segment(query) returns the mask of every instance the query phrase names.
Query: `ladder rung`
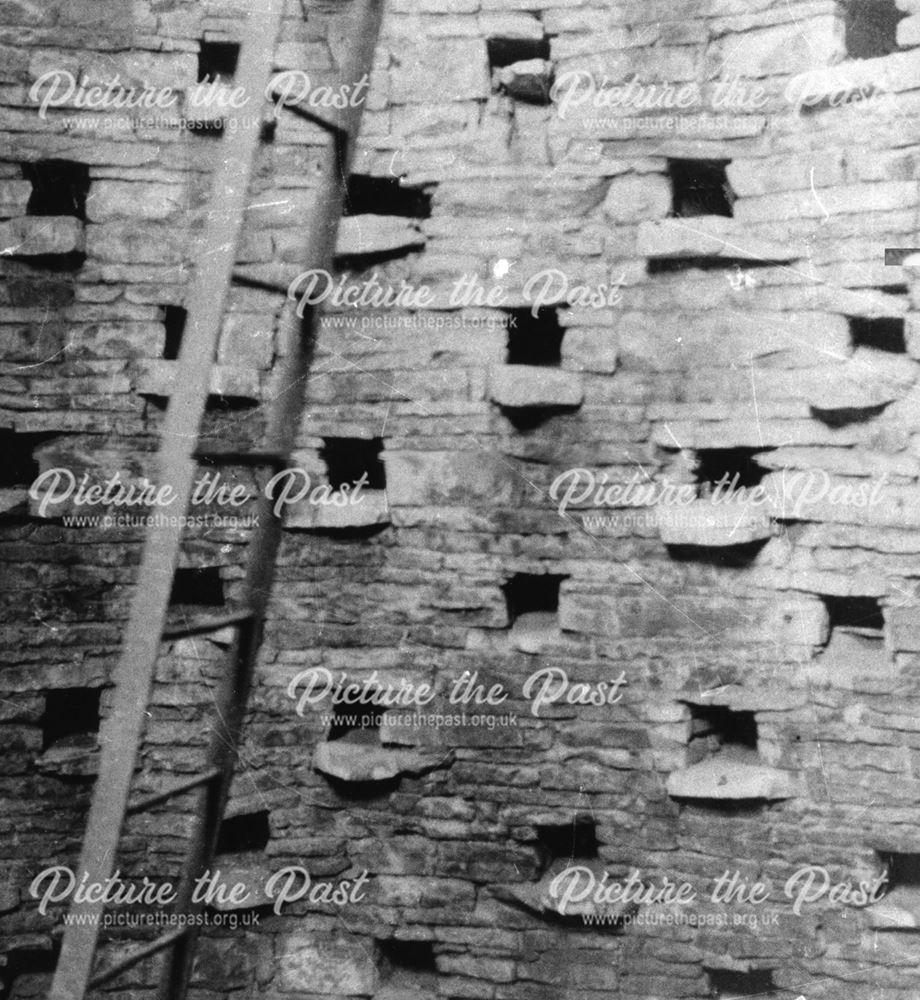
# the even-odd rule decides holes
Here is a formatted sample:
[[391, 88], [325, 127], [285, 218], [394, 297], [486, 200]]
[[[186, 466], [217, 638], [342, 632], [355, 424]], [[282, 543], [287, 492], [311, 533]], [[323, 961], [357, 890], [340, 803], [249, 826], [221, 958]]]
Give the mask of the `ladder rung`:
[[148, 795], [129, 805], [126, 810], [127, 815], [145, 811], [160, 803], [219, 778], [222, 772], [218, 769], [214, 768], [200, 774], [179, 782], [159, 792]]
[[195, 461], [207, 461], [225, 465], [254, 466], [281, 466], [286, 464], [289, 459], [281, 452], [273, 450], [250, 450], [246, 451], [212, 450], [201, 449], [194, 454]]
[[189, 624], [172, 626], [165, 629], [162, 635], [164, 642], [218, 631], [229, 626], [244, 624], [252, 620], [253, 614], [250, 609], [241, 609], [226, 614], [202, 618]]
[[189, 926], [183, 926], [169, 931], [145, 945], [140, 947], [115, 963], [93, 978], [90, 982], [90, 988], [96, 988], [108, 982], [128, 969], [150, 957], [172, 946], [189, 932]]
[[[347, 129], [340, 124], [318, 114], [302, 104], [286, 104], [282, 105], [288, 110], [318, 126], [325, 131], [331, 134], [341, 141], [347, 140]], [[277, 100], [279, 95], [274, 93], [272, 96]]]

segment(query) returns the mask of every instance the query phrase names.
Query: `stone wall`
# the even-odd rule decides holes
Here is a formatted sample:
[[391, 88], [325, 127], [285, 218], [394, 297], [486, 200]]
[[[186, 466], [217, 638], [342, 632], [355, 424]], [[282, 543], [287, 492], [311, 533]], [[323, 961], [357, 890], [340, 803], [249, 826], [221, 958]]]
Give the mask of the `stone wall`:
[[[388, 5], [339, 242], [339, 265], [355, 295], [326, 298], [296, 457], [315, 485], [364, 485], [355, 504], [292, 506], [218, 868], [254, 890], [244, 903], [214, 905], [240, 925], [205, 932], [194, 982], [198, 997], [573, 1000], [765, 995], [908, 1000], [920, 975], [920, 902], [917, 521], [920, 272], [907, 255], [918, 239], [920, 12], [915, 0], [649, 3], [516, 0], [394, 0]], [[4, 52], [2, 198], [3, 485], [4, 667], [0, 923], [8, 946], [7, 997], [41, 996], [64, 906], [39, 914], [28, 885], [45, 866], [74, 863], [142, 532], [65, 524], [71, 502], [42, 509], [27, 487], [39, 473], [63, 466], [96, 480], [149, 472], [165, 402], [177, 377], [187, 270], [201, 255], [214, 127], [115, 126], [112, 110], [90, 127], [71, 105], [40, 110], [29, 89], [48, 72], [191, 92], [199, 74], [230, 71], [240, 20], [229, 4], [139, 3], [130, 23], [113, 7], [0, 3]], [[310, 289], [302, 254], [323, 138], [318, 129], [282, 107], [264, 147], [222, 335], [206, 436], [257, 444], [287, 311]], [[164, 654], [139, 784], [149, 788], [200, 763], [210, 696], [226, 637], [177, 641]], [[248, 530], [215, 527], [189, 534], [173, 614], [234, 602]], [[304, 70], [316, 88], [332, 80], [348, 40], [340, 6], [290, 3], [274, 70]], [[171, 878], [191, 806], [131, 820], [121, 868], [126, 877]], [[574, 865], [588, 879], [692, 886], [694, 903], [560, 904], [560, 872]], [[343, 906], [324, 887], [278, 908], [257, 888], [291, 865], [351, 893]], [[381, 712], [372, 694], [431, 685], [427, 706]], [[355, 707], [317, 698], [324, 674], [364, 687]], [[140, 997], [155, 973], [141, 965], [113, 993]], [[795, 903], [811, 865], [811, 897]], [[114, 953], [133, 935], [117, 928]]]

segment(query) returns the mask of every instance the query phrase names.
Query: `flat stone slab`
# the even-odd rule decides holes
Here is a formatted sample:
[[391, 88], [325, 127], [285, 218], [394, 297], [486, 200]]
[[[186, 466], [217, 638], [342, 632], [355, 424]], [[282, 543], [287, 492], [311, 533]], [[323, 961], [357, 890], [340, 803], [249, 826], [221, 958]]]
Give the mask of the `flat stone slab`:
[[314, 504], [304, 500], [288, 508], [285, 515], [285, 527], [294, 529], [311, 530], [332, 530], [381, 525], [390, 523], [390, 514], [386, 492], [382, 490], [361, 490], [355, 503], [323, 505]]
[[580, 920], [586, 916], [604, 916], [608, 927], [615, 928], [615, 921], [627, 915], [638, 912], [639, 906], [634, 903], [599, 905], [590, 896], [582, 901], [571, 901], [566, 904], [564, 912], [560, 912], [558, 899], [553, 896], [550, 887], [558, 875], [569, 866], [576, 866], [590, 869], [599, 884], [607, 872], [603, 862], [579, 859], [571, 862], [556, 861], [538, 882], [498, 885], [492, 889], [492, 894], [500, 901], [540, 916], [551, 914]]
[[339, 226], [336, 248], [336, 256], [355, 256], [395, 252], [424, 247], [426, 241], [424, 235], [419, 231], [415, 221], [399, 216], [375, 215], [368, 214], [344, 217]]
[[903, 887], [892, 890], [876, 903], [866, 908], [870, 927], [877, 930], [920, 930], [920, 890]]
[[[217, 365], [212, 368], [209, 392], [212, 395], [249, 400], [257, 402], [261, 397], [259, 374], [254, 370], [230, 366]], [[136, 391], [142, 395], [171, 397], [182, 377], [182, 369], [178, 361], [155, 359], [147, 359], [140, 362], [138, 375], [135, 386]]]
[[548, 367], [524, 365], [504, 365], [492, 367], [490, 375], [490, 398], [498, 405], [511, 408], [556, 406], [565, 407], [579, 406], [583, 402], [584, 394], [581, 378], [578, 374]]
[[557, 615], [551, 612], [530, 612], [519, 616], [512, 627], [510, 635], [511, 648], [530, 654], [540, 654], [546, 646], [558, 643], [562, 636]]
[[779, 800], [794, 797], [792, 780], [787, 773], [762, 765], [741, 761], [726, 754], [719, 754], [714, 757], [685, 769], [672, 773], [667, 780], [667, 792], [672, 798], [737, 800], [756, 799]]
[[673, 504], [660, 504], [655, 508], [658, 522], [660, 536], [665, 545], [689, 545], [705, 547], [729, 547], [767, 539], [776, 534], [776, 528], [769, 516], [770, 507], [766, 501], [760, 504], [730, 500], [715, 502], [704, 498], [685, 505]]
[[733, 219], [721, 216], [700, 216], [687, 219], [668, 219], [641, 222], [638, 228], [637, 249], [639, 255], [656, 259], [706, 257], [749, 259], [755, 261], [790, 262], [808, 255], [806, 249], [763, 239], [752, 235], [747, 228]]
[[351, 742], [347, 738], [319, 744], [313, 753], [313, 769], [347, 782], [383, 781], [403, 775], [417, 776], [436, 767], [446, 759], [443, 753], [428, 753], [407, 749], [393, 749], [362, 743]]

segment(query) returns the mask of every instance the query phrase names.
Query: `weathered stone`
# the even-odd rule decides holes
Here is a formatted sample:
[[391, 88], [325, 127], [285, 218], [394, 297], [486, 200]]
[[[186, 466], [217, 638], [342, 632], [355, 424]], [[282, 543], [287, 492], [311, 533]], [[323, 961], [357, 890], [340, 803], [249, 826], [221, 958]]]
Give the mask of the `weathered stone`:
[[790, 776], [785, 772], [761, 765], [737, 759], [728, 753], [721, 753], [705, 761], [669, 775], [667, 782], [667, 791], [671, 797], [680, 799], [733, 800], [776, 800], [792, 798], [795, 794]]
[[26, 257], [73, 253], [81, 251], [84, 246], [84, 228], [80, 220], [67, 216], [55, 217], [44, 216], [40, 217], [25, 217], [0, 223], [0, 250], [5, 257]]
[[420, 775], [441, 765], [446, 758], [443, 752], [425, 752], [408, 749], [391, 749], [365, 741], [352, 741], [349, 737], [319, 744], [313, 754], [313, 769], [346, 782], [384, 781], [402, 775]]
[[797, 18], [785, 24], [762, 28], [753, 28], [743, 34], [730, 33], [723, 36], [709, 49], [713, 64], [719, 66], [723, 78], [756, 78], [776, 74], [800, 72], [804, 66], [813, 67], [834, 64], [846, 57], [844, 20], [842, 16], [823, 15], [809, 18]]
[[[261, 397], [258, 373], [245, 368], [216, 365], [212, 370], [209, 391], [211, 395], [254, 401], [258, 401]], [[141, 362], [135, 384], [136, 390], [139, 394], [160, 397], [169, 397], [176, 391], [176, 387], [182, 376], [182, 370], [178, 361], [162, 360], [145, 360]]]
[[387, 495], [391, 506], [418, 506], [428, 504], [444, 505], [472, 503], [509, 503], [516, 492], [517, 481], [510, 466], [497, 455], [484, 454], [479, 451], [401, 451], [388, 449], [383, 454], [387, 483]]
[[501, 406], [515, 408], [533, 406], [559, 406], [570, 407], [582, 405], [584, 394], [581, 379], [577, 374], [547, 367], [524, 365], [504, 365], [493, 367], [490, 374], [490, 399]]
[[904, 47], [920, 46], [920, 13], [916, 13], [911, 16], [901, 19], [898, 23], [896, 36], [898, 45]]
[[285, 527], [290, 529], [320, 530], [325, 531], [389, 524], [390, 515], [386, 492], [382, 490], [363, 490], [355, 503], [346, 502], [335, 504], [335, 493], [331, 505], [311, 503], [308, 498], [295, 504], [289, 504], [285, 509]]
[[553, 66], [550, 61], [541, 59], [532, 59], [520, 61], [498, 69], [493, 72], [493, 87], [503, 90], [511, 96], [517, 99], [539, 103], [548, 103], [553, 74]]
[[627, 174], [612, 179], [604, 201], [604, 211], [606, 216], [617, 223], [639, 222], [650, 219], [663, 219], [671, 211], [672, 203], [671, 185], [667, 178], [660, 174]]
[[728, 498], [723, 502], [714, 502], [709, 499], [701, 499], [689, 504], [659, 504], [655, 509], [661, 540], [667, 545], [684, 545], [708, 547], [724, 547], [747, 544], [753, 541], [767, 540], [776, 533], [766, 505]]
[[337, 256], [354, 256], [405, 251], [425, 246], [425, 238], [413, 221], [401, 217], [380, 215], [359, 215], [342, 218], [339, 228], [336, 249]]
[[655, 259], [690, 257], [722, 257], [742, 260], [787, 262], [807, 256], [807, 248], [786, 245], [762, 239], [754, 235], [736, 220], [718, 216], [701, 216], [690, 219], [664, 219], [658, 222], [639, 222], [637, 250], [641, 255]]
[[135, 183], [103, 179], [93, 182], [86, 203], [86, 214], [90, 221], [99, 222], [115, 218], [125, 218], [151, 220], [159, 220], [171, 218], [187, 212], [189, 208], [189, 191], [185, 185], [160, 183]]
[[299, 992], [317, 995], [371, 996], [375, 992], [378, 982], [378, 972], [371, 952], [362, 941], [326, 933], [297, 930], [284, 936], [281, 941], [278, 959], [279, 986], [283, 992]]

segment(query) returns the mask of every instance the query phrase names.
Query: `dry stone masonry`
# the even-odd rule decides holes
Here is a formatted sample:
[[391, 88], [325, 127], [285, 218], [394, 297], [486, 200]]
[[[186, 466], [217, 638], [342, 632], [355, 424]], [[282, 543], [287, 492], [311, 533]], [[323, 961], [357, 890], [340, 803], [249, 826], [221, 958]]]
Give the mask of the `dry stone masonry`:
[[[920, 367], [920, 2], [912, 0], [389, 0], [372, 75], [343, 94], [364, 104], [363, 128], [338, 235], [336, 274], [312, 273], [303, 255], [325, 137], [288, 99], [326, 100], [348, 47], [346, 1], [288, 2], [270, 102], [233, 97], [246, 5], [226, 0], [0, 0], [0, 354], [0, 542], [4, 659], [0, 705], [0, 998], [41, 998], [50, 983], [67, 899], [40, 908], [33, 881], [48, 867], [74, 866], [112, 698], [111, 680], [146, 527], [115, 497], [151, 476], [165, 407], [183, 376], [178, 349], [193, 332], [184, 301], [191, 268], [208, 264], [201, 233], [221, 137], [245, 115], [264, 115], [263, 144], [224, 320], [203, 437], [234, 450], [261, 443], [287, 316], [308, 304], [323, 305], [292, 475], [268, 486], [258, 469], [207, 467], [176, 580], [170, 619], [235, 607], [256, 492], [271, 488], [287, 528], [235, 782], [219, 842], [191, 995], [279, 1000], [631, 1000], [763, 996], [834, 1000], [914, 1000], [920, 981]], [[137, 786], [144, 793], [198, 769], [227, 632], [164, 646]], [[118, 868], [127, 882], [175, 880], [192, 807], [182, 800], [129, 820]], [[103, 929], [113, 958], [153, 931], [135, 919]], [[156, 981], [148, 961], [104, 992], [140, 1000]], [[137, 918], [163, 906], [111, 906]]]

